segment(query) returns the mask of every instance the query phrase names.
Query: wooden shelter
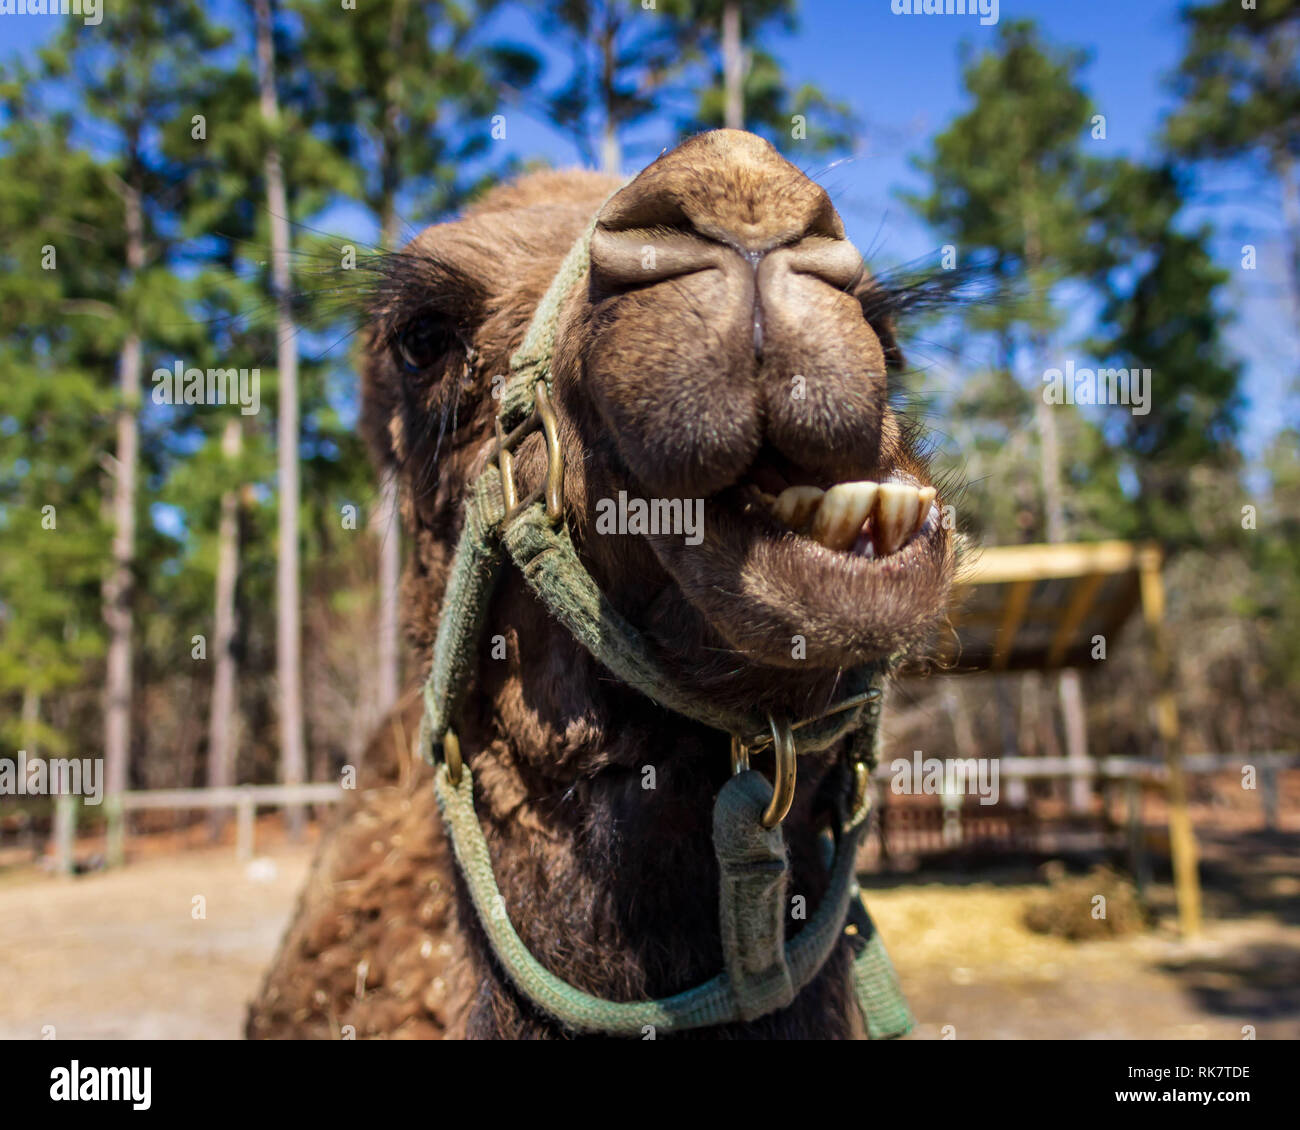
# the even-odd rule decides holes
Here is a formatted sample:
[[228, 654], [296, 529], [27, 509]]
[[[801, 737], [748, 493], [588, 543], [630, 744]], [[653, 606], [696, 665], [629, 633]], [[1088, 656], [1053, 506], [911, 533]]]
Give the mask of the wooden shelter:
[[1164, 624], [1163, 556], [1158, 546], [1119, 541], [1088, 543], [1034, 544], [977, 549], [959, 574], [950, 621], [953, 630], [939, 646], [950, 674], [1028, 670], [1053, 671], [1093, 664], [1097, 637], [1112, 640], [1139, 606], [1147, 628], [1152, 668], [1156, 677], [1155, 721], [1166, 759], [1171, 851], [1182, 933], [1190, 935], [1200, 928], [1200, 898], [1196, 845], [1188, 808], [1176, 703], [1170, 679], [1171, 668]]

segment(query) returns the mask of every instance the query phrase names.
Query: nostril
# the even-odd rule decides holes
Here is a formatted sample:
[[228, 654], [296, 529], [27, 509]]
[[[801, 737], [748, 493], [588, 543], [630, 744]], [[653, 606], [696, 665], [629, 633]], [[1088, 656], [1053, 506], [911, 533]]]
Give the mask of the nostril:
[[827, 240], [813, 238], [794, 246], [779, 249], [769, 258], [768, 267], [772, 269], [785, 269], [797, 274], [811, 275], [838, 289], [851, 291], [860, 283], [866, 271], [865, 262], [857, 248], [848, 240]]
[[598, 226], [592, 236], [590, 259], [593, 278], [599, 287], [618, 290], [645, 285], [719, 266], [724, 261], [719, 248], [688, 234], [674, 231], [607, 231]]

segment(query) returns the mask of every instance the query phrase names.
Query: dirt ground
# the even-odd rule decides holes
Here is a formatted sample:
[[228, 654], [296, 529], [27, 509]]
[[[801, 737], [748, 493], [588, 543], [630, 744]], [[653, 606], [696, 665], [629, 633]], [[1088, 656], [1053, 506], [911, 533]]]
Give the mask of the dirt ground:
[[[1172, 891], [1158, 882], [1148, 893], [1159, 920], [1151, 931], [1117, 939], [1076, 943], [1030, 933], [1021, 922], [1025, 903], [1044, 889], [1031, 870], [869, 878], [868, 903], [897, 965], [919, 1024], [914, 1039], [1044, 1038], [1241, 1039], [1250, 1025], [1259, 1038], [1300, 1038], [1300, 833], [1204, 840], [1207, 929], [1196, 941], [1183, 943], [1172, 931]], [[311, 848], [275, 844], [250, 865], [238, 864], [229, 846], [164, 855], [141, 849], [127, 869], [57, 879], [28, 866], [0, 871], [0, 1038], [40, 1038], [48, 1025], [58, 1038], [236, 1038], [241, 1030], [244, 1007], [272, 954], [307, 871]]]
[[310, 848], [281, 849], [241, 866], [229, 847], [138, 861], [119, 871], [94, 872], [72, 878], [52, 877], [30, 869], [0, 877], [0, 1038], [42, 1038], [46, 1026], [53, 1026], [55, 1038], [166, 1039], [239, 1038], [245, 1006], [272, 956], [308, 871]]

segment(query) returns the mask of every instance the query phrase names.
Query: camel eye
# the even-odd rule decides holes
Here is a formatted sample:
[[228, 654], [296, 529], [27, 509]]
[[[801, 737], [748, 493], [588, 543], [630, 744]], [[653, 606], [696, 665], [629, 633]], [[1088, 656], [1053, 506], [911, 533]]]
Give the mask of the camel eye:
[[423, 313], [414, 317], [401, 328], [394, 341], [394, 354], [400, 366], [408, 373], [417, 374], [428, 370], [446, 353], [453, 340], [453, 331], [446, 321], [432, 313]]

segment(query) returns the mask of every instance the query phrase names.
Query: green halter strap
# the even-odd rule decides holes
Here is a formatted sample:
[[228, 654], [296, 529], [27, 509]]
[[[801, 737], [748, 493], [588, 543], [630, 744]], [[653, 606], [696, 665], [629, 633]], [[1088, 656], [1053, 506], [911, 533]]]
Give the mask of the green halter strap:
[[[844, 818], [828, 841], [830, 882], [820, 905], [797, 935], [786, 942], [788, 860], [781, 828], [764, 826], [774, 790], [757, 771], [738, 771], [720, 791], [713, 810], [714, 844], [720, 871], [720, 921], [726, 970], [708, 982], [668, 998], [639, 1002], [611, 1002], [592, 996], [556, 977], [531, 954], [509, 921], [474, 806], [473, 778], [452, 725], [473, 672], [489, 603], [507, 558], [548, 611], [612, 674], [664, 708], [732, 734], [742, 747], [762, 745], [763, 716], [721, 709], [667, 675], [646, 639], [614, 609], [578, 558], [562, 516], [562, 463], [549, 396], [553, 355], [562, 302], [587, 271], [594, 218], [567, 255], [535, 313], [503, 393], [493, 459], [472, 484], [440, 617], [424, 699], [421, 748], [435, 766], [434, 791], [462, 875], [495, 957], [520, 992], [569, 1030], [624, 1035], [678, 1031], [756, 1018], [787, 1005], [820, 970], [843, 934], [853, 950], [853, 983], [871, 1039], [892, 1038], [910, 1031], [912, 1021], [888, 958], [859, 898], [853, 864], [865, 828], [866, 803]], [[850, 674], [845, 702], [825, 715], [796, 724], [802, 752], [825, 750], [852, 732], [854, 757], [873, 765], [882, 675], [872, 667]], [[538, 427], [546, 433], [549, 466], [546, 487], [520, 503], [515, 498], [511, 453], [520, 441]]]

